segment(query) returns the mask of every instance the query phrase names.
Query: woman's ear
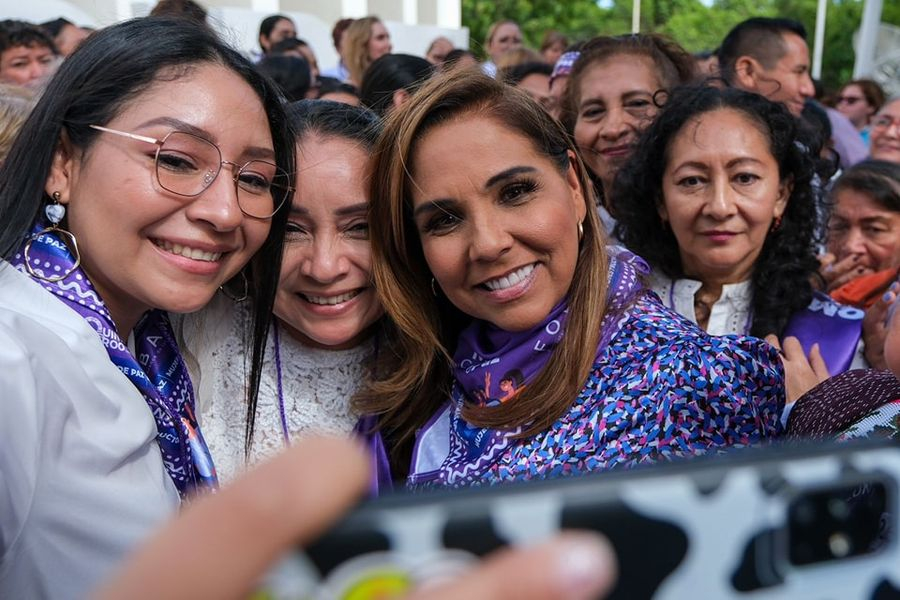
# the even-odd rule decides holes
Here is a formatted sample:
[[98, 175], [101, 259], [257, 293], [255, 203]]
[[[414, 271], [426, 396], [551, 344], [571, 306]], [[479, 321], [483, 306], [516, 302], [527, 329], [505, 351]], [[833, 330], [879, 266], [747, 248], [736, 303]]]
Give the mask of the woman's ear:
[[781, 218], [786, 210], [788, 202], [793, 190], [793, 178], [789, 178], [779, 184], [779, 193], [773, 209], [773, 218]]
[[52, 196], [57, 191], [60, 195], [59, 202], [66, 205], [69, 201], [75, 167], [75, 158], [73, 148], [67, 134], [63, 131], [54, 151], [53, 158], [45, 185], [45, 191], [48, 196]]
[[400, 90], [395, 90], [392, 96], [392, 108], [396, 109], [403, 105], [410, 97], [409, 92], [401, 88]]
[[582, 222], [585, 218], [587, 209], [584, 190], [582, 189], [581, 174], [579, 171], [580, 164], [575, 153], [571, 150], [567, 150], [569, 161], [569, 165], [566, 174], [566, 180], [571, 190], [576, 215], [578, 222]]
[[668, 213], [663, 196], [661, 192], [659, 192], [655, 201], [656, 210], [663, 224], [667, 223], [669, 219], [668, 217]]

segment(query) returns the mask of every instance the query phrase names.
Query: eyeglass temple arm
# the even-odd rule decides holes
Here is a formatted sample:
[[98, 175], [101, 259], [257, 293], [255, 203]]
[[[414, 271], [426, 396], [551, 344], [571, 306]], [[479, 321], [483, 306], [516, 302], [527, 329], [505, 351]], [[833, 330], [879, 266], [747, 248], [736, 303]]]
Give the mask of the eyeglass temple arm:
[[89, 127], [96, 130], [124, 137], [157, 145], [159, 145], [163, 142], [155, 138], [149, 137], [108, 128], [96, 125], [90, 125]]

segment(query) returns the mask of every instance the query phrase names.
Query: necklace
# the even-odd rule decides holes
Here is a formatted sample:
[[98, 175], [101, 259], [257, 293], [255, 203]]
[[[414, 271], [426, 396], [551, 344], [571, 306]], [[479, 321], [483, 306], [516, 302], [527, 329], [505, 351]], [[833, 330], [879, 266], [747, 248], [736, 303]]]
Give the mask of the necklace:
[[280, 336], [277, 321], [273, 319], [273, 334], [274, 350], [276, 370], [276, 386], [281, 425], [284, 441], [286, 446], [290, 445], [290, 437], [288, 429], [284, 403], [282, 365], [280, 347]]
[[[708, 326], [708, 320], [711, 314], [715, 301], [709, 302], [704, 299], [698, 298], [695, 294], [693, 304], [695, 313], [694, 316], [698, 323], [705, 320]], [[673, 279], [670, 284], [670, 288], [668, 302], [668, 307], [674, 312], [679, 313], [675, 306], [675, 290], [676, 280]], [[740, 333], [745, 335], [749, 335], [753, 319], [752, 304], [748, 311], [744, 325]], [[702, 316], [698, 314], [698, 310], [701, 312]]]

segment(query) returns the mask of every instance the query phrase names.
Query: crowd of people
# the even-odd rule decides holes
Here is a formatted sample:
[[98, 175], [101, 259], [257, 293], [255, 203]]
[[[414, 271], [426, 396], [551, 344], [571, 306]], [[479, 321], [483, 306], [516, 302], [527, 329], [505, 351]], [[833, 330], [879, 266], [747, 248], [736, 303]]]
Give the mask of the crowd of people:
[[[264, 18], [253, 56], [231, 49], [206, 23], [206, 11], [191, 0], [164, 0], [147, 16], [91, 32], [62, 19], [42, 24], [0, 20], [0, 389], [0, 597], [80, 597], [106, 582], [104, 597], [156, 594], [243, 595], [276, 552], [341, 512], [359, 493], [497, 484], [649, 465], [792, 439], [898, 436], [900, 408], [900, 318], [894, 317], [900, 274], [900, 103], [867, 78], [847, 82], [834, 96], [816, 96], [804, 27], [789, 19], [751, 18], [735, 26], [709, 61], [654, 33], [576, 40], [551, 30], [538, 50], [526, 48], [518, 23], [503, 19], [488, 30], [485, 62], [441, 36], [418, 55], [393, 53], [389, 30], [377, 16], [339, 20], [332, 31], [339, 64], [320, 69], [314, 50], [285, 14]], [[601, 540], [565, 537], [552, 546], [501, 559], [438, 598], [506, 588], [511, 597], [588, 597], [609, 586], [615, 566]], [[193, 571], [163, 564], [196, 536], [204, 553], [237, 565], [223, 577], [214, 560]], [[527, 587], [503, 583], [505, 575], [547, 555], [570, 556], [576, 547], [584, 560], [528, 576]], [[358, 441], [365, 454], [340, 442], [302, 441], [320, 433]], [[254, 540], [249, 534], [282, 517], [279, 535]], [[123, 560], [156, 532], [157, 536], [118, 574]]]

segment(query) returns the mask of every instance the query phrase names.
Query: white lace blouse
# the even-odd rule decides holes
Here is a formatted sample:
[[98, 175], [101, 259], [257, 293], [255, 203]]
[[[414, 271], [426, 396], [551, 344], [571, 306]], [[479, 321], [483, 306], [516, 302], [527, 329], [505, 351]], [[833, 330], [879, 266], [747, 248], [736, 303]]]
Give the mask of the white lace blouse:
[[[750, 280], [743, 282], [723, 285], [721, 296], [712, 306], [706, 331], [711, 335], [725, 335], [732, 334], [749, 335], [752, 322], [752, 289]], [[696, 316], [694, 308], [694, 296], [701, 286], [701, 282], [689, 279], [679, 279], [674, 281], [654, 269], [648, 279], [649, 287], [659, 296], [664, 304], [696, 324]], [[864, 356], [864, 341], [860, 338], [850, 369], [870, 368]]]
[[[723, 285], [722, 292], [718, 300], [712, 305], [706, 330], [710, 335], [748, 334], [752, 323], [752, 289], [750, 280], [742, 282]], [[664, 304], [689, 320], [696, 323], [694, 304], [695, 295], [702, 285], [700, 281], [689, 279], [679, 279], [674, 281], [655, 269], [649, 277], [650, 288], [658, 295]]]
[[[242, 328], [249, 327], [248, 310], [220, 294], [201, 312], [185, 316], [180, 327], [176, 326], [195, 388], [199, 423], [215, 463], [220, 483], [229, 482], [246, 467], [276, 454], [286, 446], [282, 424], [282, 412], [279, 400], [274, 337], [270, 331], [261, 380], [249, 461], [245, 461], [244, 446], [246, 419], [245, 383], [249, 377], [250, 365], [242, 347]], [[371, 340], [349, 350], [322, 350], [302, 345], [282, 329], [279, 333], [284, 416], [290, 440], [314, 433], [347, 435], [354, 429], [358, 416], [350, 408], [350, 400], [363, 380], [373, 347]]]

